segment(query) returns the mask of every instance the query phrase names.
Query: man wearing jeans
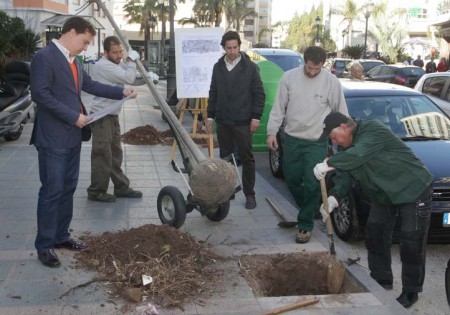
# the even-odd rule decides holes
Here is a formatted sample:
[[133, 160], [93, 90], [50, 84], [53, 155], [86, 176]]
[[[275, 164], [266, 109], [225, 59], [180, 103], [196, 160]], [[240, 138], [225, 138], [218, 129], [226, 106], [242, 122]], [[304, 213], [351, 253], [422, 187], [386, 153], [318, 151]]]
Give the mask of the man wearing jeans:
[[206, 129], [208, 133], [212, 133], [212, 120], [215, 119], [217, 126], [217, 134], [221, 158], [225, 158], [234, 152], [237, 144], [242, 165], [242, 173], [243, 191], [246, 198], [245, 207], [252, 210], [257, 206], [254, 192], [255, 178], [255, 162], [252, 150], [252, 134], [259, 128], [260, 120], [264, 107], [265, 99], [265, 94], [259, 72], [256, 64], [252, 62], [246, 54], [240, 52], [241, 41], [238, 33], [234, 31], [228, 31], [222, 36], [221, 45], [225, 51], [225, 55], [218, 60], [213, 69], [208, 101]]
[[62, 27], [62, 34], [59, 40], [54, 40], [35, 55], [31, 63], [30, 85], [33, 101], [38, 105], [30, 144], [34, 144], [38, 152], [39, 172], [41, 184], [37, 208], [37, 234], [35, 242], [39, 260], [47, 267], [60, 267], [60, 261], [53, 248], [65, 248], [71, 250], [83, 250], [87, 245], [70, 237], [69, 228], [73, 214], [73, 196], [78, 182], [82, 136], [81, 129], [91, 120], [83, 114], [84, 110], [80, 95], [82, 90], [94, 95], [116, 99], [120, 99], [129, 95], [136, 97], [134, 89], [126, 89], [102, 84], [92, 80], [75, 57], [87, 48], [96, 33], [92, 25], [86, 20], [77, 15], [68, 19]]

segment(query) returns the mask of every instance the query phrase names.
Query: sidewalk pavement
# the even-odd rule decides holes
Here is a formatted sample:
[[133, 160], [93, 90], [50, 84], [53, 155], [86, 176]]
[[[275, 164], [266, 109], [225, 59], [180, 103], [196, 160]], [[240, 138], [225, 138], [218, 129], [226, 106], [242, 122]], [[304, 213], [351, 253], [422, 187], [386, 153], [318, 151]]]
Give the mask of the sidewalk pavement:
[[[32, 128], [32, 122], [25, 126], [22, 137], [15, 142], [0, 141], [0, 314], [10, 315], [21, 314], [123, 314], [120, 310], [120, 301], [109, 301], [105, 288], [93, 285], [78, 289], [67, 296], [59, 297], [70, 289], [92, 279], [94, 274], [73, 268], [73, 253], [63, 250], [57, 251], [63, 264], [59, 269], [46, 268], [38, 261], [34, 245], [36, 230], [36, 210], [39, 185], [37, 153], [33, 146], [28, 145]], [[157, 196], [161, 188], [168, 185], [177, 186], [186, 197], [187, 189], [179, 174], [174, 172], [170, 163], [170, 147], [159, 145], [123, 145], [124, 153], [123, 169], [130, 179], [132, 187], [143, 191], [143, 199], [132, 199], [120, 198], [114, 203], [101, 203], [88, 200], [86, 190], [90, 183], [90, 159], [91, 143], [83, 143], [79, 183], [74, 198], [74, 215], [71, 227], [75, 238], [85, 232], [96, 234], [133, 228], [146, 224], [161, 224], [156, 209]], [[319, 228], [315, 228], [309, 243], [300, 245], [294, 242], [296, 229], [282, 229], [276, 226], [279, 218], [264, 198], [268, 196], [294, 220], [297, 210], [265, 180], [257, 174], [255, 191], [258, 207], [250, 211], [244, 208], [245, 198], [241, 192], [232, 200], [228, 217], [221, 222], [211, 222], [197, 211], [189, 213], [181, 230], [213, 245], [219, 253], [226, 255], [286, 253], [299, 252], [328, 252], [327, 235]], [[370, 277], [367, 272], [356, 264], [347, 267], [350, 277], [368, 292], [351, 294], [319, 295], [320, 302], [288, 313], [291, 314], [409, 314]], [[246, 281], [238, 275], [238, 267], [236, 263], [234, 277], [225, 285], [223, 293], [214, 295], [202, 306], [191, 303], [185, 304], [185, 311], [159, 309], [160, 314], [261, 314], [286, 305], [307, 299], [313, 296], [267, 297], [255, 296]], [[120, 119], [123, 133], [133, 128], [149, 124], [161, 131], [167, 130], [168, 126], [161, 118], [161, 113], [147, 87], [138, 87], [139, 98], [127, 102], [121, 112]], [[162, 80], [158, 86], [159, 91], [164, 91], [166, 83]], [[183, 124], [189, 132], [192, 126], [188, 119]], [[88, 107], [90, 97], [86, 95], [82, 98]], [[178, 152], [175, 159], [179, 165], [183, 166]], [[341, 250], [337, 247], [338, 258]]]

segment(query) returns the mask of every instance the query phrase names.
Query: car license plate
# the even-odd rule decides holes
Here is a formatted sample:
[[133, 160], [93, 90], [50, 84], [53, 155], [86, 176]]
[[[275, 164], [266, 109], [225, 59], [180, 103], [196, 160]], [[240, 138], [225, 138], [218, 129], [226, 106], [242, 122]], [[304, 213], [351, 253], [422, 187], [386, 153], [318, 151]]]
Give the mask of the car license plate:
[[446, 213], [444, 213], [443, 216], [443, 226], [446, 227], [450, 227], [450, 213], [448, 212]]

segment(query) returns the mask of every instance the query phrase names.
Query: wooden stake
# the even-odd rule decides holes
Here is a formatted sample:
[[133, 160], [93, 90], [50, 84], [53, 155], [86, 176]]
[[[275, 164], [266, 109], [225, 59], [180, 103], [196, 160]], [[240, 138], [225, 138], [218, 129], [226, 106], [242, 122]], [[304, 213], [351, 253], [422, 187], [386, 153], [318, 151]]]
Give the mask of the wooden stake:
[[319, 298], [315, 297], [315, 298], [308, 300], [303, 301], [287, 305], [283, 307], [279, 308], [276, 309], [262, 315], [274, 315], [283, 313], [289, 311], [305, 306], [317, 303], [318, 301], [319, 303]]

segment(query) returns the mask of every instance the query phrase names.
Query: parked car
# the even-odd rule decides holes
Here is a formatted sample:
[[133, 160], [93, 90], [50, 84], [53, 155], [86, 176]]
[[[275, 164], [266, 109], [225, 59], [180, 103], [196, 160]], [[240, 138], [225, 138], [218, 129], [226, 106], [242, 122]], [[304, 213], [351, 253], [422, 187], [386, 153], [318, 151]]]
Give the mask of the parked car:
[[346, 67], [344, 74], [345, 77], [345, 74], [350, 74], [350, 67], [356, 62], [360, 63], [363, 67], [363, 75], [366, 76], [367, 76], [367, 72], [376, 67], [376, 66], [385, 65], [385, 64], [382, 60], [370, 59], [357, 59], [359, 60], [354, 60], [349, 63]]
[[[429, 243], [450, 243], [450, 227], [444, 223], [444, 214], [449, 215], [450, 211], [450, 164], [448, 160], [450, 153], [450, 118], [428, 97], [412, 89], [390, 84], [374, 82], [357, 82], [346, 79], [342, 79], [343, 90], [350, 115], [357, 119], [377, 119], [384, 123], [410, 147], [417, 157], [421, 159], [433, 175], [433, 200], [429, 239]], [[336, 235], [345, 241], [356, 241], [364, 238], [364, 229], [370, 209], [371, 202], [360, 190], [356, 182], [351, 191], [341, 200], [338, 208], [333, 211], [331, 216]], [[284, 141], [283, 129], [281, 129], [277, 136], [279, 143], [278, 150], [274, 152], [270, 151], [269, 156], [272, 174], [277, 177], [282, 176], [282, 161]], [[333, 171], [327, 177], [328, 184], [331, 188], [332, 183]], [[398, 226], [393, 235], [395, 240], [398, 231]]]
[[341, 78], [344, 76], [344, 73], [347, 66], [352, 60], [353, 59], [343, 58], [333, 58], [335, 59], [330, 59], [325, 62], [324, 65], [325, 68], [338, 77]]
[[407, 86], [413, 88], [418, 81], [425, 73], [424, 69], [414, 66], [392, 65], [382, 65], [374, 68], [367, 72], [367, 80], [375, 81], [384, 82]]
[[255, 61], [262, 60], [267, 60], [272, 62], [278, 65], [283, 71], [287, 71], [294, 68], [304, 65], [304, 60], [302, 56], [297, 52], [292, 50], [286, 49], [264, 48], [254, 48], [246, 51], [247, 55], [249, 55], [250, 59]]
[[449, 115], [450, 115], [450, 72], [438, 72], [434, 73], [429, 73], [422, 76], [417, 83], [414, 88], [416, 90], [425, 94], [431, 98], [439, 107]]

